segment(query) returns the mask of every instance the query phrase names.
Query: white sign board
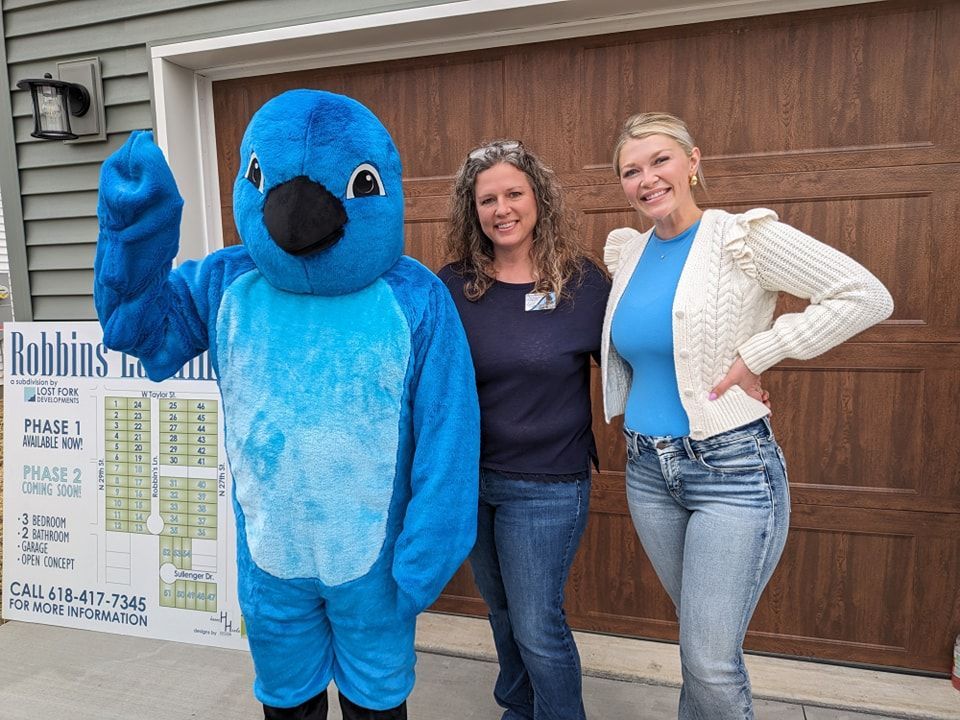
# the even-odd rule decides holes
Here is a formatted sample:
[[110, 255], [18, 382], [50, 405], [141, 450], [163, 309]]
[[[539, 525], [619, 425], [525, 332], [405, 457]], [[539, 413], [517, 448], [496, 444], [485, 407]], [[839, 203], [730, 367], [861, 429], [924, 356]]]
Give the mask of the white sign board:
[[236, 595], [235, 532], [231, 503], [232, 487], [224, 449], [221, 404], [214, 374], [206, 353], [186, 365], [176, 376], [159, 384], [149, 381], [136, 358], [105, 348], [98, 323], [5, 323], [4, 348], [3, 618], [233, 648], [246, 648]]

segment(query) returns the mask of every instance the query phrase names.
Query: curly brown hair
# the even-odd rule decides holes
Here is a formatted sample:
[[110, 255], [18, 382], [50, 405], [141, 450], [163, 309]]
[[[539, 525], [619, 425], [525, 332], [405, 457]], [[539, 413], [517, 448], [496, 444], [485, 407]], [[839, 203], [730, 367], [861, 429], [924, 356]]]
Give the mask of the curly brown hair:
[[512, 165], [527, 176], [535, 196], [537, 212], [531, 256], [536, 292], [553, 292], [558, 300], [567, 296], [571, 280], [579, 279], [582, 260], [585, 256], [564, 203], [562, 189], [554, 172], [519, 142], [514, 140], [496, 140], [479, 147], [470, 153], [456, 175], [451, 204], [451, 217], [446, 246], [449, 258], [456, 263], [458, 272], [464, 277], [464, 294], [470, 301], [478, 301], [495, 281], [493, 242], [481, 230], [475, 199], [475, 187], [478, 174], [500, 163]]

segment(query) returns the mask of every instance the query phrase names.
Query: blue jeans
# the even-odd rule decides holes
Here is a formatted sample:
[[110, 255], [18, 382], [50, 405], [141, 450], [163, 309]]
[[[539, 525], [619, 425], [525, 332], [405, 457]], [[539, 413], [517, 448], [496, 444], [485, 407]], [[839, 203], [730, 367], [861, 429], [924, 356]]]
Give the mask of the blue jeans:
[[509, 479], [494, 471], [481, 468], [477, 541], [469, 559], [481, 595], [487, 604], [500, 668], [494, 691], [496, 702], [506, 709], [502, 720], [583, 720], [580, 658], [563, 610], [564, 585], [587, 520], [590, 485], [589, 473], [581, 480], [566, 482], [545, 482]]
[[680, 652], [683, 678], [678, 717], [682, 720], [750, 720], [754, 717], [750, 682], [743, 660], [742, 643], [755, 607], [781, 556], [788, 532], [790, 507], [784, 458], [766, 419], [697, 442], [686, 437], [651, 437], [626, 430], [628, 457], [626, 474], [628, 506], [643, 547], [676, 607], [680, 630]]

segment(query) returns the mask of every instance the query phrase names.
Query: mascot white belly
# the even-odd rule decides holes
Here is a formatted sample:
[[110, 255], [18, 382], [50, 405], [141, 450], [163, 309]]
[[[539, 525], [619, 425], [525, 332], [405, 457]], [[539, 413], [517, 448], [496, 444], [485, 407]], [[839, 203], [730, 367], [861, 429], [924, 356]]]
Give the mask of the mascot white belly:
[[278, 291], [254, 270], [235, 281], [224, 295], [218, 325], [220, 382], [228, 424], [226, 442], [237, 498], [245, 514], [247, 539], [253, 560], [264, 570], [280, 578], [313, 577], [330, 586], [359, 578], [373, 565], [384, 543], [396, 469], [401, 402], [410, 353], [410, 330], [389, 286], [381, 280], [356, 293], [331, 297]]

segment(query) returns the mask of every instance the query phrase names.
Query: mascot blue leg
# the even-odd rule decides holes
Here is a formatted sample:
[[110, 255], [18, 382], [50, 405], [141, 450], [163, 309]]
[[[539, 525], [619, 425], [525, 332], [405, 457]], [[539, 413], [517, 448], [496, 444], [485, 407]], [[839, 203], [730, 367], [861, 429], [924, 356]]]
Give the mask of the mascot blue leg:
[[[363, 612], [373, 598], [382, 609], [382, 599], [396, 593], [388, 562], [354, 582], [332, 589], [313, 579], [280, 579], [262, 570], [253, 562], [247, 545], [243, 512], [235, 502], [238, 550], [239, 598], [256, 671], [255, 694], [264, 705], [266, 718], [326, 718], [326, 700], [320, 699], [332, 679], [340, 690], [341, 704], [350, 703], [343, 716], [379, 720], [406, 717], [405, 700], [414, 685], [415, 654], [414, 649], [415, 618], [389, 612]], [[290, 698], [309, 697], [307, 701], [292, 707], [284, 707]]]

